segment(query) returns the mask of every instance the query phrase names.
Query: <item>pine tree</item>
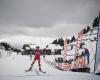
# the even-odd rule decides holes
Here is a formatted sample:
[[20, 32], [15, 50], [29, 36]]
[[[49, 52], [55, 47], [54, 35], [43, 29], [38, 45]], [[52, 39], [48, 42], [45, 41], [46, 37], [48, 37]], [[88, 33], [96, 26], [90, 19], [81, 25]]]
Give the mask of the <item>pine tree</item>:
[[52, 44], [58, 44], [57, 39], [53, 41]]
[[100, 26], [99, 25], [99, 17], [97, 15], [97, 18], [96, 16], [92, 25], [93, 28], [96, 27]]
[[83, 34], [86, 34], [87, 33], [87, 29], [84, 28], [83, 30]]
[[89, 32], [91, 28], [89, 27], [91, 26], [87, 26], [87, 32]]

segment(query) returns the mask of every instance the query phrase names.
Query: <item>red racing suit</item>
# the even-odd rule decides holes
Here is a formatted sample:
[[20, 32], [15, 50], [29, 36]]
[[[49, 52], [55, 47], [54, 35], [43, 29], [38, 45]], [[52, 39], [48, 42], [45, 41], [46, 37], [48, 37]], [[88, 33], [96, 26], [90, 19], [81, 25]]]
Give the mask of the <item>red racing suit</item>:
[[39, 60], [40, 62], [40, 50], [36, 50], [35, 57], [34, 58], [35, 60]]
[[[39, 60], [40, 62], [40, 50], [43, 50], [41, 51], [46, 50], [46, 48], [42, 49], [40, 49], [36, 50], [34, 60]], [[34, 49], [33, 48], [33, 50], [34, 50]]]

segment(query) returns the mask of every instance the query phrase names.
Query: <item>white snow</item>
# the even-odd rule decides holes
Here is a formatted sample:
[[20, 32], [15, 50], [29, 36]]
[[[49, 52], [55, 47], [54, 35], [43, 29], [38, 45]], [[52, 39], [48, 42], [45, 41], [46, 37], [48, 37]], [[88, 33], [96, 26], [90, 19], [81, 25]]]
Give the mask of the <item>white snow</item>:
[[[87, 73], [72, 72], [70, 71], [61, 71], [57, 69], [53, 66], [45, 62], [43, 57], [41, 55], [41, 61], [42, 69], [47, 72], [45, 74], [40, 72], [38, 73], [41, 75], [37, 75], [36, 70], [35, 72], [34, 68], [38, 70], [37, 61], [34, 65], [33, 71], [27, 72], [25, 72], [25, 69], [28, 69], [32, 61], [31, 61], [29, 56], [24, 55], [24, 56], [19, 54], [18, 56], [17, 53], [13, 52], [12, 51], [12, 55], [10, 56], [5, 55], [8, 53], [6, 51], [5, 53], [0, 59], [0, 80], [68, 80], [66, 79], [71, 80], [99, 80], [100, 78], [99, 76], [93, 76], [93, 74]], [[54, 59], [54, 58], [59, 56], [60, 55], [53, 56], [55, 55], [48, 56], [50, 55], [46, 55], [46, 60], [51, 61], [51, 63]]]
[[[37, 71], [38, 70], [38, 66], [37, 61], [34, 65], [34, 66], [33, 70], [29, 72], [25, 72], [25, 69], [28, 69], [30, 66], [32, 61], [29, 56], [25, 55], [24, 56], [20, 54], [18, 56], [16, 52], [12, 52], [12, 55], [8, 56], [10, 55], [7, 56], [7, 51], [3, 51], [3, 56], [0, 57], [0, 80], [100, 80], [100, 76], [95, 75], [91, 74], [93, 72], [94, 62], [94, 60], [92, 61], [94, 53], [95, 53], [96, 43], [95, 41], [91, 42], [90, 40], [85, 40], [87, 41], [83, 41], [85, 42], [85, 46], [84, 47], [89, 49], [91, 55], [90, 58], [91, 66], [90, 64], [91, 72], [91, 73], [85, 73], [77, 72], [65, 71], [61, 71], [57, 69], [49, 63], [48, 63], [49, 62], [54, 62], [54, 60], [55, 58], [60, 56], [61, 57], [63, 56], [61, 55], [46, 55], [46, 57], [44, 61], [44, 59], [41, 55], [41, 65], [43, 70], [47, 72], [45, 74], [40, 72], [38, 73], [41, 75], [37, 75], [36, 70], [35, 72], [34, 67]], [[26, 42], [28, 41], [24, 41], [23, 39], [27, 39], [27, 40], [30, 39], [30, 41], [28, 42], [34, 41], [36, 41], [41, 44], [46, 44], [50, 43], [51, 39], [44, 39], [42, 37], [42, 40], [33, 40], [33, 38], [27, 38], [29, 39], [25, 38], [26, 37], [22, 38], [20, 37], [22, 40], [19, 40], [19, 37], [18, 38], [19, 41], [18, 41], [14, 38], [15, 39], [10, 39], [9, 42], [12, 41], [13, 45], [14, 43], [17, 44], [19, 47], [19, 43], [21, 45]], [[67, 54], [74, 54], [75, 50], [75, 45], [73, 50], [67, 52]], [[89, 37], [91, 36], [85, 36], [82, 38], [86, 39], [90, 39], [96, 35], [92, 35], [94, 36]], [[67, 60], [69, 58], [72, 58], [72, 56], [67, 56]], [[72, 42], [74, 43], [70, 43], [72, 44], [76, 44], [76, 42]], [[82, 52], [82, 48], [79, 52], [81, 53]], [[43, 43], [44, 41], [46, 43]], [[43, 39], [43, 42], [42, 41]], [[34, 58], [34, 55], [33, 56]], [[47, 62], [46, 61], [47, 61], [49, 61]]]

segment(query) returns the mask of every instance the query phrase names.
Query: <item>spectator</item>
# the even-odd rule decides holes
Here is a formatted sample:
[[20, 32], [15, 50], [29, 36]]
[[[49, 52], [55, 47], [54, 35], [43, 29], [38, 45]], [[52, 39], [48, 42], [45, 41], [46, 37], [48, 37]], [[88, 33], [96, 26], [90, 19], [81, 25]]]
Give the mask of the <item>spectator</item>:
[[90, 53], [88, 49], [85, 49], [85, 56], [87, 56], [87, 63], [89, 64]]

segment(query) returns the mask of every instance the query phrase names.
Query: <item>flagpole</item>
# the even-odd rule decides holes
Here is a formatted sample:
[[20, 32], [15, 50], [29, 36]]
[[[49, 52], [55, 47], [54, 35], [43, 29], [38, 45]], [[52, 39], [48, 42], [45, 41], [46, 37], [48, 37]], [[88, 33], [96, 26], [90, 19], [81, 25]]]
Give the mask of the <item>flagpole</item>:
[[97, 34], [96, 47], [96, 52], [94, 56], [95, 60], [94, 58], [94, 73], [93, 73], [95, 76], [96, 68], [96, 66], [95, 68], [96, 64], [96, 59], [97, 47], [98, 41], [97, 41], [99, 36], [98, 32], [99, 33], [100, 21], [100, 10], [99, 12], [99, 24], [97, 30]]

